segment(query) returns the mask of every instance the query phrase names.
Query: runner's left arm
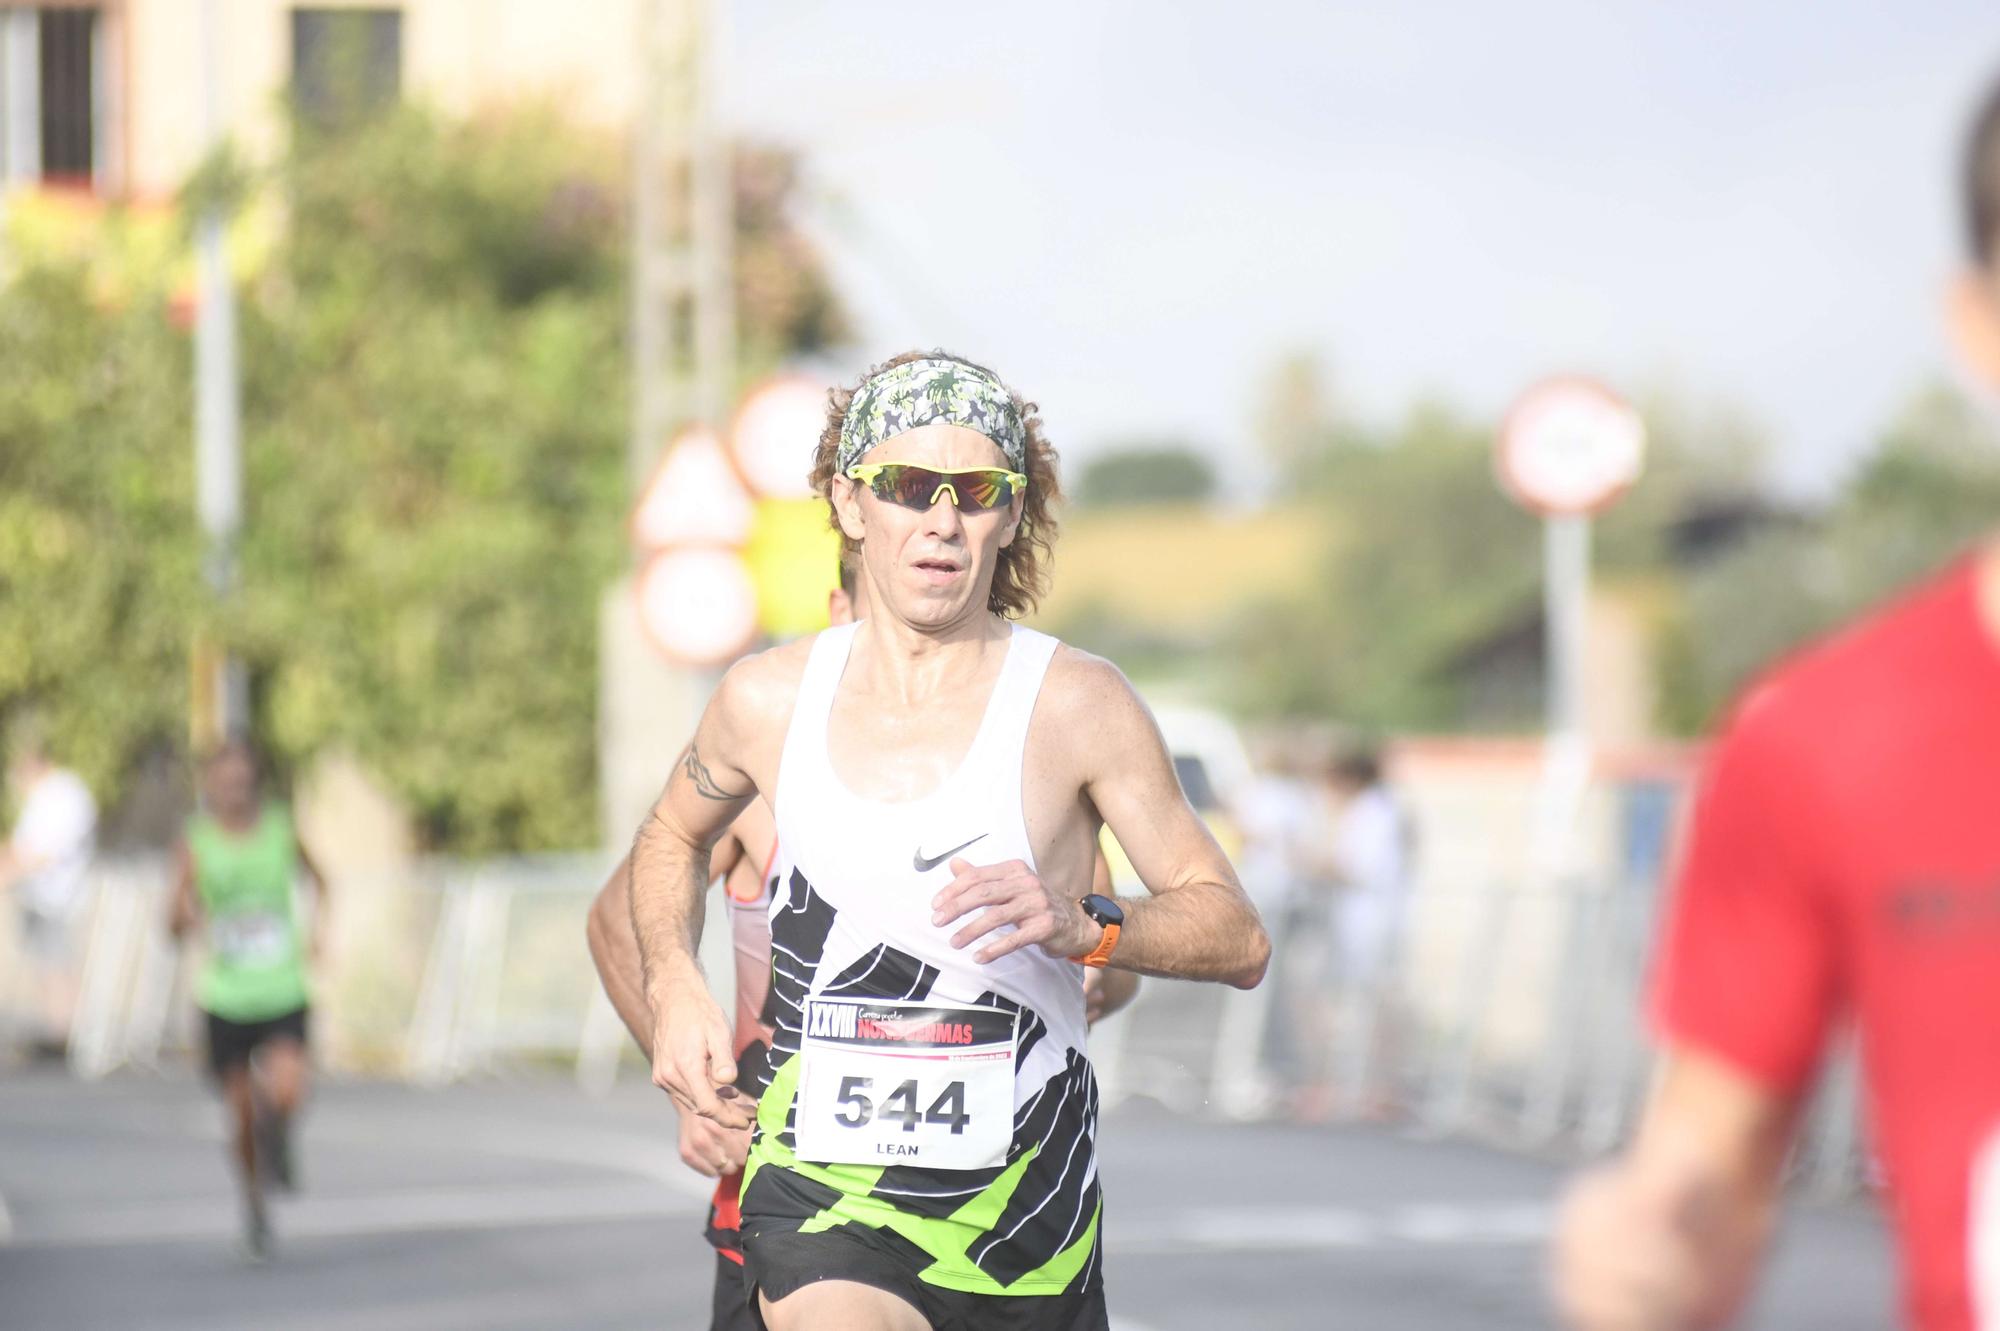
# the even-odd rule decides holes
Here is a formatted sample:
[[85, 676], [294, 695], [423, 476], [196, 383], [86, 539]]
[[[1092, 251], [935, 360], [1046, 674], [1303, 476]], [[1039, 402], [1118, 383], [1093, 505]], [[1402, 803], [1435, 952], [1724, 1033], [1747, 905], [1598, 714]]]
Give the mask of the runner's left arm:
[[[1088, 969], [1085, 978], [1086, 1019], [1093, 1025], [1128, 1005], [1136, 995], [1140, 981], [1139, 975], [1132, 971], [1106, 967]], [[1108, 861], [1100, 844], [1095, 850], [1092, 893], [1109, 897], [1114, 894], [1114, 885]]]
[[296, 857], [305, 877], [312, 883], [314, 891], [314, 905], [310, 953], [315, 959], [321, 955], [328, 926], [327, 922], [329, 899], [328, 878], [295, 833], [294, 840]]
[[[1270, 955], [1269, 937], [1227, 858], [1185, 796], [1159, 728], [1138, 694], [1114, 665], [1079, 652], [1063, 652], [1044, 687], [1050, 730], [1068, 737], [1079, 766], [1079, 794], [1094, 806], [1130, 858], [1149, 896], [1119, 900], [1125, 920], [1110, 966], [1156, 976], [1224, 982], [1247, 990], [1262, 981]], [[1046, 883], [1019, 861], [981, 867], [959, 858], [951, 863], [954, 881], [934, 899], [933, 923], [943, 926], [978, 911], [950, 940], [983, 964], [1030, 944], [1056, 956], [1081, 956], [1096, 948], [1104, 933], [1075, 900]]]

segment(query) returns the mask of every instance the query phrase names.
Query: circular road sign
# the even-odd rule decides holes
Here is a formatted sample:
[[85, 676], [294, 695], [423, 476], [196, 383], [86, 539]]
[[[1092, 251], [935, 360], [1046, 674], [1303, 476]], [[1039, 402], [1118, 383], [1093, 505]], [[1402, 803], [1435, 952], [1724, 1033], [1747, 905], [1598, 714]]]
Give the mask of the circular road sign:
[[1597, 512], [1615, 501], [1637, 480], [1644, 462], [1645, 428], [1637, 411], [1611, 390], [1590, 379], [1560, 376], [1535, 384], [1518, 399], [1505, 418], [1497, 441], [1496, 466], [1502, 486], [1519, 504], [1545, 516], [1580, 515]]
[[636, 591], [641, 624], [651, 641], [673, 661], [697, 668], [729, 663], [752, 645], [758, 630], [757, 593], [750, 572], [740, 557], [731, 551], [709, 548], [682, 548], [657, 553], [647, 562], [637, 578]]
[[826, 424], [829, 396], [825, 384], [802, 374], [780, 374], [761, 383], [744, 398], [729, 428], [729, 446], [736, 468], [753, 493], [766, 498], [807, 498], [813, 493], [808, 480], [815, 447]]

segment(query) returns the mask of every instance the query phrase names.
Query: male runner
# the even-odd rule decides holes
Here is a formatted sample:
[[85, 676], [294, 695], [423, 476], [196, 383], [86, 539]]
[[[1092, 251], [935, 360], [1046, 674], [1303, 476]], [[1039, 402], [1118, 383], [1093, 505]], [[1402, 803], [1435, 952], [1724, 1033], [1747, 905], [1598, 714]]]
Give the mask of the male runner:
[[[1633, 1144], [1619, 1163], [1581, 1183], [1567, 1203], [1555, 1250], [1557, 1296], [1572, 1325], [1596, 1331], [1723, 1325], [1749, 1288], [1779, 1206], [1782, 1168], [1829, 1026], [1849, 1008], [1859, 1021], [1869, 1106], [1901, 1248], [1907, 1325], [1927, 1331], [2000, 1329], [2000, 544], [1994, 544], [1778, 668], [1744, 697], [1707, 760], [1655, 982], [1654, 1013], [1667, 1051], [1663, 1077]], [[1954, 302], [1963, 345], [1986, 379], [2000, 386], [2000, 85], [1977, 120], [1965, 171], [1974, 263]]]
[[[711, 856], [710, 872], [724, 880], [732, 932], [735, 970], [735, 1040], [739, 1091], [755, 1097], [764, 1088], [749, 1079], [752, 1071], [769, 1068], [768, 1059], [746, 1059], [753, 1046], [768, 1046], [772, 1033], [764, 1014], [771, 969], [769, 904], [782, 876], [782, 858], [766, 803], [759, 797], [738, 817]], [[680, 1155], [698, 1173], [719, 1179], [705, 1234], [717, 1253], [710, 1331], [756, 1331], [744, 1284], [738, 1219], [741, 1176], [750, 1141], [749, 1130], [723, 1128], [709, 1119], [680, 1114]], [[630, 909], [628, 855], [603, 885], [589, 912], [587, 938], [597, 971], [616, 1012], [645, 1052], [653, 1027], [645, 1001], [641, 958]], [[1087, 989], [1088, 1018], [1093, 1023], [1128, 1003], [1137, 990], [1138, 976], [1130, 971], [1090, 970]], [[866, 615], [865, 600], [849, 561], [841, 560], [838, 588], [829, 594], [829, 622], [836, 627]], [[1093, 890], [1109, 894], [1111, 873], [1101, 850], [1097, 857]]]
[[[207, 955], [196, 989], [206, 1021], [209, 1063], [229, 1110], [234, 1155], [243, 1192], [246, 1245], [253, 1256], [263, 1256], [270, 1238], [263, 1193], [266, 1180], [288, 1190], [294, 1186], [289, 1130], [305, 1096], [308, 999], [307, 964], [326, 916], [326, 880], [307, 855], [284, 805], [261, 796], [257, 759], [247, 743], [231, 739], [209, 758], [203, 769], [204, 808], [190, 822], [178, 850], [168, 926], [178, 940], [200, 924], [207, 939]], [[318, 892], [314, 939], [309, 943], [299, 925], [294, 883], [303, 871]]]
[[[1254, 986], [1268, 963], [1269, 943], [1230, 866], [1180, 791], [1167, 750], [1144, 705], [1114, 667], [1009, 623], [1039, 595], [1057, 484], [1054, 458], [1033, 413], [986, 369], [939, 353], [898, 356], [834, 399], [812, 472], [859, 564], [871, 617], [742, 661], [729, 671], [633, 847], [631, 896], [652, 1014], [654, 1078], [683, 1109], [727, 1126], [756, 1125], [742, 1193], [743, 1248], [754, 1307], [772, 1331], [954, 1327], [1104, 1328], [1093, 1081], [1085, 1054], [1082, 963]], [[768, 794], [791, 868], [773, 911], [772, 1081], [755, 1104], [737, 1093], [728, 1027], [696, 965], [709, 849], [756, 794]], [[1120, 839], [1151, 896], [1123, 902], [1088, 893], [1100, 823]]]

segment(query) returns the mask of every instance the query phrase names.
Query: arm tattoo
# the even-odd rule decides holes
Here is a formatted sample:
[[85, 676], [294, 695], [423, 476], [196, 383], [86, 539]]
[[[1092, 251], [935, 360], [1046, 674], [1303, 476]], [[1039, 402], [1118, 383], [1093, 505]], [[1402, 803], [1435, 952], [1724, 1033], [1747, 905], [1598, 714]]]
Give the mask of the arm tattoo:
[[697, 747], [691, 743], [681, 765], [684, 773], [693, 784], [697, 794], [714, 801], [724, 802], [745, 798], [748, 793], [735, 793], [724, 790], [717, 784], [706, 766], [700, 759]]

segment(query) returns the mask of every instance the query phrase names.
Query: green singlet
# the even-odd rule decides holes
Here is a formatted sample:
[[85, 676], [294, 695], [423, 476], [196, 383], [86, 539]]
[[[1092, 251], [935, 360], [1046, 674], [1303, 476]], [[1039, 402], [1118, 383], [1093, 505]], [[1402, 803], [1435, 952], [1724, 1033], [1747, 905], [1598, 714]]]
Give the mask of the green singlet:
[[302, 942], [293, 891], [298, 859], [292, 822], [285, 809], [267, 804], [254, 828], [242, 835], [232, 834], [211, 817], [200, 814], [190, 821], [187, 834], [197, 890], [207, 922], [209, 957], [198, 983], [198, 1003], [204, 1011], [228, 1021], [256, 1023], [305, 1007], [308, 997]]

